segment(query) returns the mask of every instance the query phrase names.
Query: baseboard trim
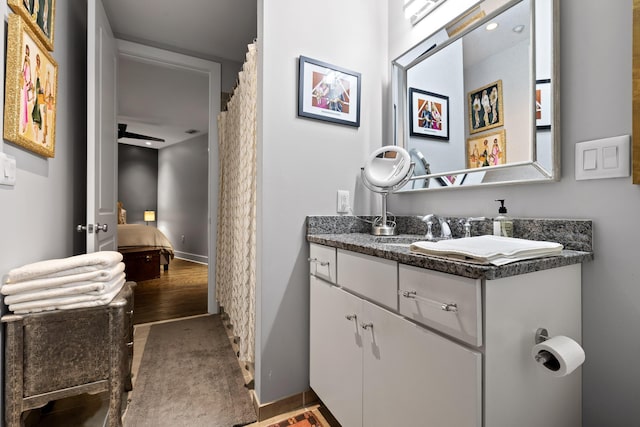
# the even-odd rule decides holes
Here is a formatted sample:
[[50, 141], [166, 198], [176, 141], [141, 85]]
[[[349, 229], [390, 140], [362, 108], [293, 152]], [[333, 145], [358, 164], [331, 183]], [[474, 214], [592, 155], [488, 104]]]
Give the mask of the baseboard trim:
[[260, 403], [254, 390], [252, 393], [252, 397], [258, 421], [263, 421], [281, 414], [295, 410], [306, 406], [315, 404], [321, 402], [313, 390], [309, 389], [305, 391], [276, 401], [263, 404]]
[[208, 256], [201, 255], [184, 252], [175, 251], [174, 253], [175, 257], [176, 258], [194, 262], [202, 264], [208, 264]]

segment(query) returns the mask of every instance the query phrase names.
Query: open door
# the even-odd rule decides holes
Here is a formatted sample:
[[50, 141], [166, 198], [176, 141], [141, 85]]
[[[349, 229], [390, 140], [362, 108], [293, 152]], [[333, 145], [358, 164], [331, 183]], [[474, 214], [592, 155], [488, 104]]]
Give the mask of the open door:
[[101, 0], [88, 1], [87, 70], [87, 113], [87, 225], [78, 226], [80, 231], [86, 231], [86, 253], [107, 250], [117, 250], [117, 97], [117, 52], [115, 40]]

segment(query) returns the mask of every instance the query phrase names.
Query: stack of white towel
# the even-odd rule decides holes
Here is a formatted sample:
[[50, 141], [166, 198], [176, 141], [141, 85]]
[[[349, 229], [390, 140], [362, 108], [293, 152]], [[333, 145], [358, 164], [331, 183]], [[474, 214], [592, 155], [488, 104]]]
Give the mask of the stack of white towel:
[[9, 310], [18, 314], [99, 306], [109, 304], [121, 289], [125, 282], [124, 264], [122, 260], [122, 254], [114, 251], [105, 251], [74, 256], [69, 258], [48, 260], [30, 264], [11, 270], [8, 275], [7, 279], [0, 289], [1, 294], [5, 295], [4, 302], [9, 306]]

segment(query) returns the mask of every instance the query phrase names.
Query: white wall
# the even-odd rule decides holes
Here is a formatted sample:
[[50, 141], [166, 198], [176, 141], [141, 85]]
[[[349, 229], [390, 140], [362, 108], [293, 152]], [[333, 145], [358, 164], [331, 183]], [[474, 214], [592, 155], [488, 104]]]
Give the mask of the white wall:
[[[389, 64], [384, 47], [387, 43], [386, 0], [329, 0], [317, 3], [294, 0], [263, 0], [258, 3], [259, 98], [258, 103], [258, 259], [256, 355], [256, 392], [262, 404], [308, 389], [309, 304], [308, 245], [305, 239], [305, 216], [312, 214], [334, 214], [336, 207], [336, 190], [341, 189], [350, 190], [357, 214], [370, 214], [367, 194], [357, 182], [360, 167], [372, 149], [389, 142], [382, 137], [390, 134], [382, 122], [383, 107], [388, 101], [386, 80]], [[298, 59], [300, 54], [362, 73], [361, 123], [359, 128], [297, 117]]]
[[[55, 41], [53, 56], [59, 66], [58, 97], [57, 104], [55, 157], [51, 159], [42, 158], [9, 142], [0, 140], [0, 151], [15, 157], [17, 161], [17, 179], [15, 187], [0, 186], [0, 276], [4, 280], [9, 270], [27, 263], [53, 258], [66, 257], [83, 251], [85, 235], [74, 232], [74, 224], [85, 223], [86, 187], [86, 60], [86, 1], [61, 1], [56, 4]], [[5, 16], [6, 1], [0, 4], [1, 16]], [[0, 366], [3, 366], [4, 344], [0, 350]], [[0, 413], [3, 404], [0, 400]], [[3, 38], [1, 46], [6, 45]]]
[[[583, 410], [585, 427], [638, 425], [640, 418], [640, 364], [637, 359], [640, 352], [640, 286], [637, 263], [640, 232], [636, 219], [640, 206], [640, 186], [631, 185], [631, 178], [579, 181], [574, 180], [574, 144], [580, 141], [631, 133], [632, 64], [632, 0], [602, 2], [591, 0], [561, 0], [561, 101], [562, 179], [559, 183], [522, 185], [395, 195], [389, 202], [394, 213], [413, 214], [437, 213], [474, 216], [481, 215], [496, 216], [495, 198], [505, 198], [510, 214], [516, 217], [563, 218], [586, 218], [594, 220], [594, 240], [595, 260], [583, 265], [583, 344], [587, 354], [583, 372]], [[405, 34], [390, 38], [390, 50], [400, 49], [400, 41], [411, 38]], [[390, 8], [401, 9], [401, 0], [389, 0]], [[390, 26], [405, 24], [394, 21], [390, 11]]]

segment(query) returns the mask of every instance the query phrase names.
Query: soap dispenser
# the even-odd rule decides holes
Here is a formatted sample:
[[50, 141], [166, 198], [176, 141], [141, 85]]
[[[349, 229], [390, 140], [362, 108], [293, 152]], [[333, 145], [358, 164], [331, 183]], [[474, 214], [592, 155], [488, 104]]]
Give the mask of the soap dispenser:
[[494, 201], [502, 203], [498, 210], [498, 216], [494, 219], [493, 224], [493, 234], [497, 236], [513, 237], [513, 223], [511, 219], [506, 216], [507, 212], [507, 209], [504, 205], [504, 199], [498, 199]]

